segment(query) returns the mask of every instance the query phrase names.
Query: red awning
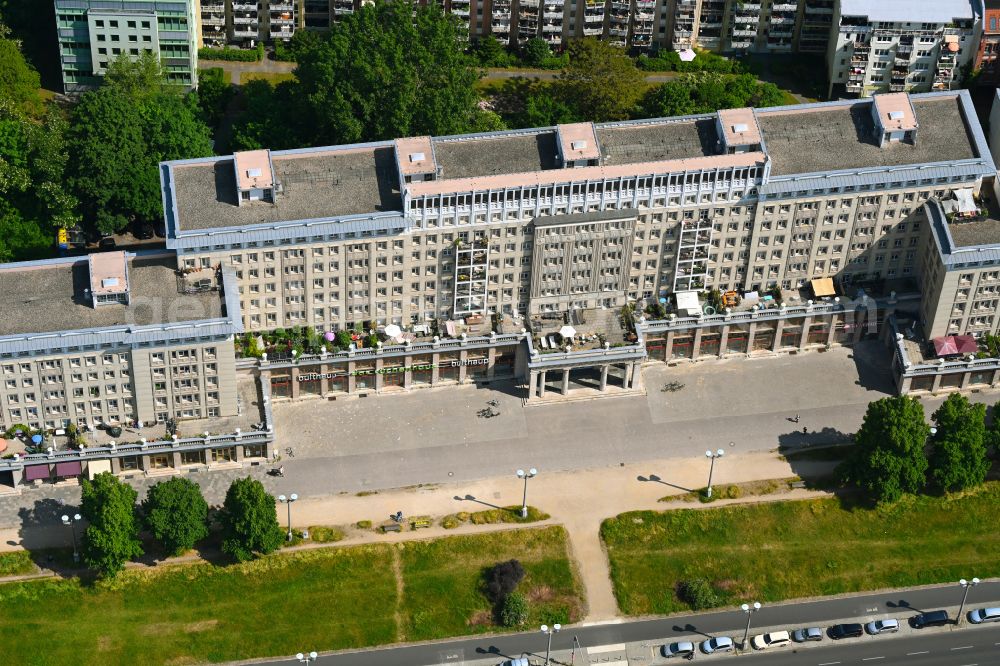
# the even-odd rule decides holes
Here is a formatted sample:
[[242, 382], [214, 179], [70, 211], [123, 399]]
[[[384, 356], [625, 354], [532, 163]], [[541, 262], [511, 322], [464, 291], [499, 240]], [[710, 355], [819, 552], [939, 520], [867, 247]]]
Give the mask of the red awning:
[[63, 477], [78, 476], [82, 474], [82, 464], [78, 461], [71, 462], [61, 462], [56, 464], [56, 477]]
[[48, 464], [38, 465], [27, 466], [24, 468], [25, 478], [26, 481], [32, 481], [40, 479], [48, 479], [50, 475], [50, 470]]
[[939, 337], [932, 340], [937, 357], [971, 354], [975, 354], [978, 350], [978, 345], [974, 337], [970, 335], [953, 335]]

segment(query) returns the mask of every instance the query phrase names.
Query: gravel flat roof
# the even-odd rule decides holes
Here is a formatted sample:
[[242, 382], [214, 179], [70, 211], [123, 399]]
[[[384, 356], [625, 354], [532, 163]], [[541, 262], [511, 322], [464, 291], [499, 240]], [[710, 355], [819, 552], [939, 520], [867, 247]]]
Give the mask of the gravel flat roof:
[[370, 147], [361, 149], [292, 153], [271, 153], [276, 177], [282, 189], [273, 203], [257, 201], [238, 206], [233, 158], [205, 163], [174, 165], [173, 174], [180, 231], [244, 226], [274, 222], [300, 220], [401, 209], [394, 153], [392, 147]]
[[595, 128], [604, 157], [603, 164], [626, 164], [707, 156], [716, 154], [717, 134], [714, 119], [703, 119], [616, 126]]
[[819, 110], [769, 112], [765, 109], [758, 110], [757, 116], [772, 163], [771, 175], [787, 175], [859, 168], [916, 164], [968, 159], [976, 156], [975, 148], [960, 109], [959, 97], [940, 97], [932, 99], [911, 98], [919, 127], [915, 143], [892, 143], [880, 148], [875, 142], [870, 102]]
[[0, 313], [0, 336], [36, 333], [45, 333], [115, 326], [126, 324], [145, 325], [193, 321], [222, 316], [222, 295], [216, 291], [191, 294], [181, 294], [176, 273], [176, 258], [132, 259], [129, 264], [130, 305], [112, 304], [95, 308], [85, 300], [84, 290], [89, 287], [88, 260], [84, 257], [72, 264], [0, 272]]
[[477, 138], [458, 140], [434, 140], [434, 148], [442, 179], [453, 179], [541, 171], [555, 168], [557, 164], [557, 139], [554, 131], [529, 135], [510, 135], [487, 138]]
[[954, 222], [948, 224], [948, 230], [956, 247], [968, 247], [986, 245], [1000, 244], [1000, 221], [990, 218], [966, 222]]

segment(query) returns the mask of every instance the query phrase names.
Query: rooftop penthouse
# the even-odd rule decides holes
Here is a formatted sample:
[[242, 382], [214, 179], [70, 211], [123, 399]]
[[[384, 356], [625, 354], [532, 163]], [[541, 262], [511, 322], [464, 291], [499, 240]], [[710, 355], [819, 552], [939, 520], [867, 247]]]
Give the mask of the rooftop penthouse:
[[378, 219], [405, 229], [410, 198], [509, 190], [545, 185], [610, 181], [668, 174], [708, 173], [751, 166], [764, 167], [749, 172], [766, 196], [837, 186], [841, 179], [854, 186], [912, 180], [900, 173], [940, 165], [951, 175], [981, 176], [994, 169], [967, 91], [915, 95], [889, 94], [859, 101], [851, 100], [760, 109], [733, 109], [705, 115], [599, 124], [579, 123], [555, 127], [444, 137], [413, 137], [389, 142], [279, 151], [254, 151], [227, 156], [162, 163], [161, 174], [170, 248], [260, 240], [241, 235], [247, 231], [271, 233], [264, 240], [302, 236], [301, 226], [354, 223], [353, 230]]

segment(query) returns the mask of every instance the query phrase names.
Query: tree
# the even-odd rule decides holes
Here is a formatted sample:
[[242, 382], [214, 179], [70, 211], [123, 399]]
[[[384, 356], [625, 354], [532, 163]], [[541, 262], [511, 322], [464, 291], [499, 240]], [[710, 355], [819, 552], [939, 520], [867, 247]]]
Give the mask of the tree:
[[124, 52], [120, 54], [109, 62], [104, 76], [103, 85], [115, 89], [122, 94], [132, 98], [137, 98], [156, 93], [163, 89], [164, 75], [160, 64], [159, 57], [150, 51], [144, 51], [139, 57], [134, 59]]
[[669, 81], [649, 91], [643, 100], [642, 105], [643, 112], [646, 117], [667, 117], [691, 114], [695, 112], [696, 106], [691, 96], [691, 90], [689, 86], [673, 81]]
[[69, 181], [82, 202], [85, 223], [103, 233], [114, 233], [122, 230], [133, 220], [153, 222], [162, 215], [158, 165], [160, 161], [212, 155], [209, 129], [199, 118], [195, 97], [139, 87], [137, 80], [158, 88], [144, 72], [148, 63], [136, 63], [134, 74], [125, 73], [130, 63], [121, 62], [117, 74], [97, 90], [84, 94], [73, 112], [73, 120], [68, 135], [68, 146], [74, 158], [69, 169]]
[[533, 37], [525, 42], [521, 52], [524, 63], [530, 67], [540, 67], [544, 61], [552, 56], [552, 52], [547, 41], [539, 37]]
[[224, 70], [218, 66], [199, 71], [199, 84], [197, 94], [198, 105], [201, 112], [201, 116], [205, 123], [211, 127], [217, 126], [221, 120], [235, 93], [233, 86], [226, 82]]
[[845, 480], [869, 491], [877, 501], [894, 502], [904, 493], [916, 493], [925, 486], [928, 462], [925, 450], [929, 429], [925, 421], [923, 407], [917, 400], [903, 396], [882, 398], [869, 404], [862, 426], [856, 434], [854, 452], [840, 470]]
[[486, 582], [487, 591], [491, 599], [496, 603], [501, 603], [509, 594], [513, 592], [525, 576], [524, 568], [518, 560], [514, 559], [494, 565], [489, 571]]
[[22, 54], [20, 41], [9, 38], [10, 30], [0, 22], [0, 100], [9, 100], [22, 109], [37, 112], [41, 107], [39, 95], [40, 83], [39, 75], [27, 62]]
[[507, 67], [510, 63], [510, 56], [502, 43], [494, 35], [489, 35], [480, 39], [475, 46], [475, 54], [480, 64], [485, 67]]
[[577, 108], [584, 119], [595, 122], [628, 119], [634, 111], [644, 88], [644, 78], [623, 49], [594, 38], [585, 38], [571, 42], [568, 48], [569, 62], [558, 78], [565, 101]]
[[388, 3], [377, 0], [372, 4], [365, 4], [322, 39], [298, 49], [296, 74], [299, 84], [294, 86], [295, 106], [303, 113], [302, 124], [309, 131], [300, 137], [305, 144], [318, 145], [389, 139], [420, 134], [440, 135], [461, 133], [468, 130], [476, 115], [478, 96], [474, 86], [480, 74], [473, 57], [464, 53], [455, 18], [444, 14], [438, 2], [416, 7], [410, 1]]
[[293, 96], [297, 84], [290, 82], [283, 82], [275, 86], [265, 80], [251, 80], [242, 86], [245, 109], [234, 123], [232, 142], [232, 147], [237, 150], [248, 150], [265, 148], [278, 149], [291, 148], [310, 143], [309, 139], [300, 138], [295, 130], [297, 108]]
[[931, 477], [935, 485], [943, 491], [957, 491], [980, 485], [985, 479], [990, 466], [986, 447], [985, 404], [971, 404], [966, 397], [953, 392], [933, 414], [936, 430], [932, 438], [933, 449], [930, 458]]
[[503, 627], [515, 627], [524, 625], [528, 619], [528, 605], [526, 597], [521, 592], [513, 592], [505, 597], [500, 606], [499, 618]]
[[247, 561], [257, 554], [266, 554], [272, 552], [282, 545], [284, 534], [278, 524], [275, 506], [275, 498], [267, 492], [259, 481], [248, 477], [235, 480], [228, 489], [221, 513], [221, 520], [224, 532], [222, 551], [239, 561]]
[[339, 349], [344, 350], [348, 349], [352, 341], [351, 334], [345, 330], [338, 330], [335, 334], [334, 342]]
[[208, 536], [207, 516], [209, 507], [202, 495], [200, 487], [188, 479], [180, 477], [176, 477], [154, 484], [149, 490], [142, 506], [145, 525], [157, 540], [161, 542], [169, 554], [178, 555], [192, 548], [199, 541]]
[[83, 480], [82, 485], [81, 514], [90, 522], [82, 537], [82, 556], [86, 563], [108, 577], [112, 577], [123, 570], [126, 562], [142, 555], [143, 551], [138, 536], [138, 524], [135, 513], [136, 491], [109, 472], [96, 474], [93, 480]]

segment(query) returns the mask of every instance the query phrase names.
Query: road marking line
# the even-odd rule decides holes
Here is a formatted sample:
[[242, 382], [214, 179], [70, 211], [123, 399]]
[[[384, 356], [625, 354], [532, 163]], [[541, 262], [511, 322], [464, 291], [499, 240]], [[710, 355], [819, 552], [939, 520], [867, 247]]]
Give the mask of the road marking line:
[[911, 656], [924, 654], [928, 654], [930, 652], [928, 651], [920, 651], [916, 652], [906, 653], [906, 656]]
[[827, 662], [819, 664], [818, 666], [833, 666], [841, 663], [840, 661], [836, 661], [834, 662]]
[[863, 658], [862, 661], [867, 661], [884, 659], [886, 657], [882, 656], [877, 656], [879, 657], [875, 657]]
[[954, 650], [970, 649], [974, 647], [975, 646], [969, 645], [971, 646], [967, 646], [953, 647], [949, 650], [956, 651]]

